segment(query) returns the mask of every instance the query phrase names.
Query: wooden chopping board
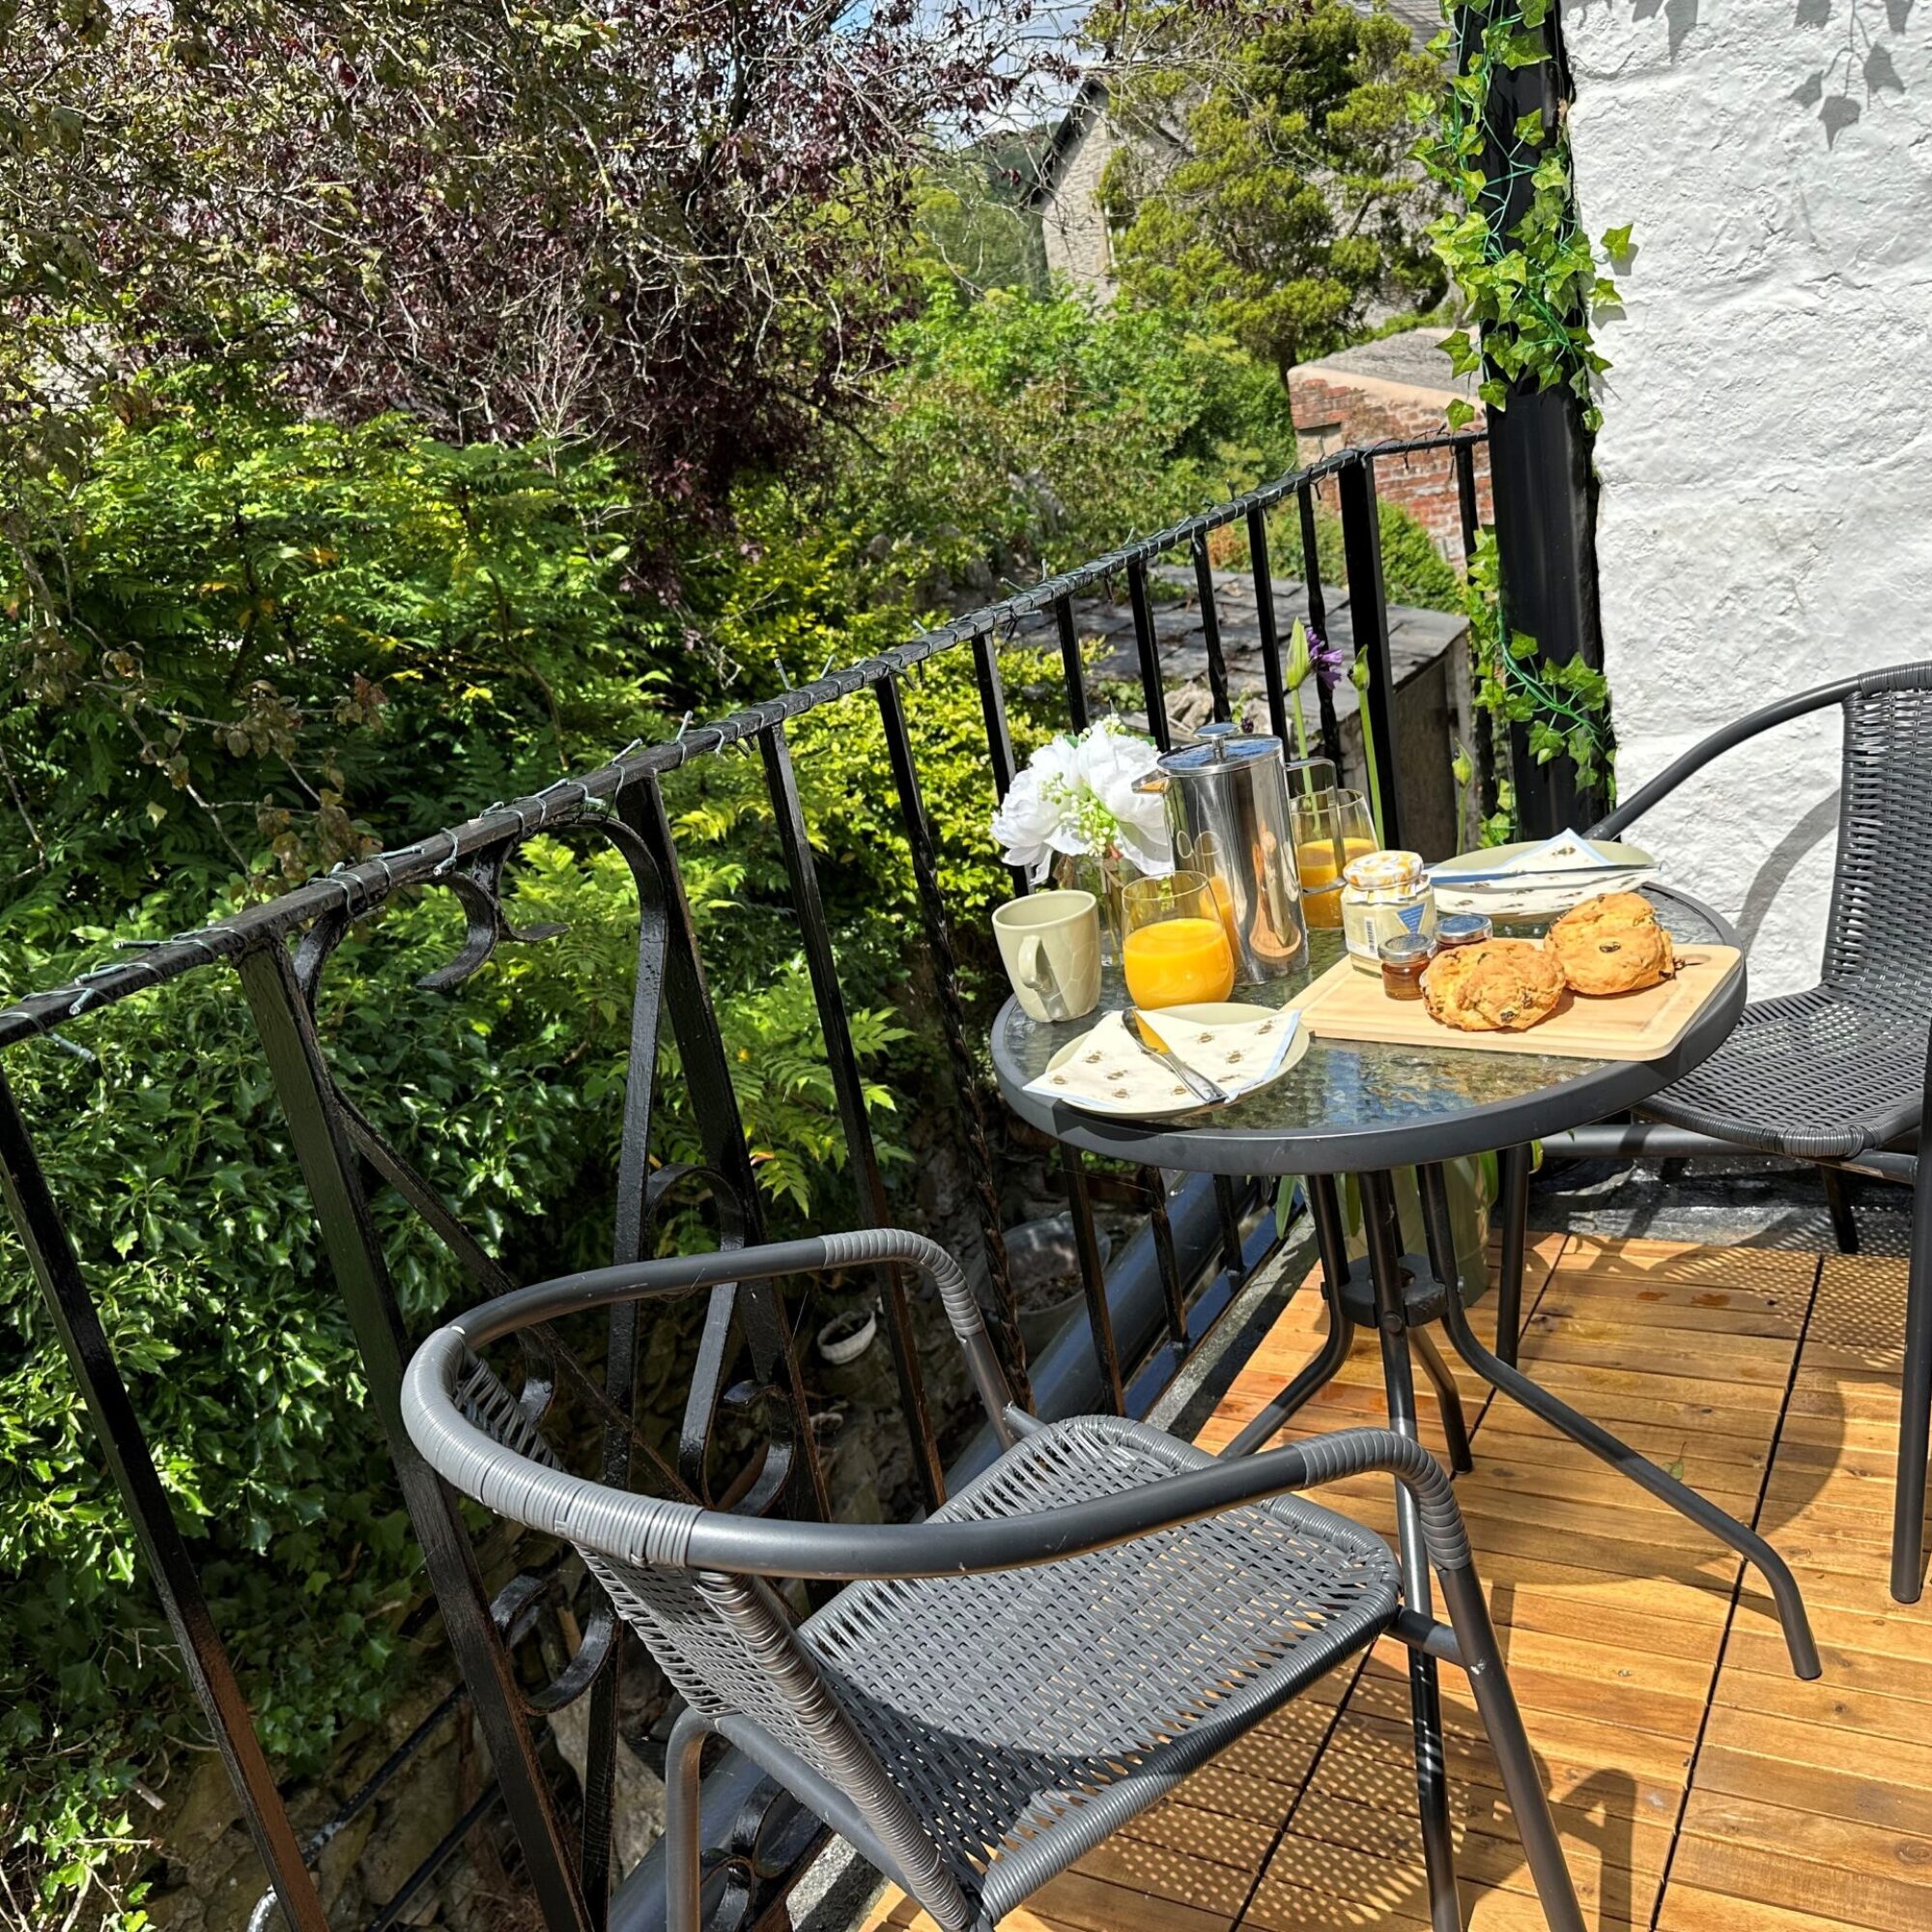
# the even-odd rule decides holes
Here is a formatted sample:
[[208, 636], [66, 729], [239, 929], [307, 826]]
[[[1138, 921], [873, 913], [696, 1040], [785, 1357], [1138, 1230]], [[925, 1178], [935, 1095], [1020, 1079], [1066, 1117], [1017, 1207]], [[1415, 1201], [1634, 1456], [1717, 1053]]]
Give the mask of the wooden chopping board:
[[1676, 1044], [1703, 1004], [1726, 983], [1742, 960], [1740, 950], [1719, 945], [1682, 945], [1675, 978], [1649, 989], [1605, 997], [1569, 996], [1548, 1019], [1523, 1033], [1466, 1033], [1433, 1020], [1423, 1001], [1402, 1002], [1386, 996], [1379, 973], [1363, 972], [1346, 957], [1313, 982], [1299, 1004], [1303, 1024], [1314, 1036], [1414, 1046], [1453, 1047], [1625, 1061], [1660, 1059]]

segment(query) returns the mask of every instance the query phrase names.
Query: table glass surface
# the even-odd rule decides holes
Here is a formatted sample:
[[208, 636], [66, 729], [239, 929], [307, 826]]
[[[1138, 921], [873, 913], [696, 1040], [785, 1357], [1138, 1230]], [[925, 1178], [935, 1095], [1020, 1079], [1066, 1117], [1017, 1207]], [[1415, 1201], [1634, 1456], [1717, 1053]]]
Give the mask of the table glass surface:
[[[1044, 1072], [1055, 1052], [1128, 1001], [1117, 966], [1105, 974], [1099, 1011], [1066, 1023], [1035, 1022], [1010, 999], [994, 1026], [994, 1065], [1009, 1098], [1025, 1114], [1053, 1108], [1053, 1132], [1071, 1127], [1087, 1138], [1168, 1137], [1198, 1129], [1202, 1138], [1378, 1136], [1435, 1126], [1451, 1116], [1545, 1097], [1554, 1090], [1631, 1064], [1563, 1055], [1495, 1051], [1448, 1043], [1419, 1047], [1315, 1037], [1299, 1063], [1269, 1085], [1234, 1102], [1143, 1123], [1107, 1120], [1015, 1091]], [[1241, 1003], [1273, 1008], [1293, 1006], [1308, 983], [1343, 956], [1340, 932], [1312, 932], [1310, 970], [1262, 985], [1237, 987], [1233, 997]], [[1673, 937], [1686, 943], [1735, 944], [1735, 937], [1715, 915], [1693, 901], [1655, 887], [1649, 892]], [[1498, 936], [1534, 936], [1548, 922], [1521, 921], [1498, 924]], [[1662, 1069], [1651, 1091], [1687, 1068], [1678, 1064]], [[1586, 1102], [1572, 1126], [1593, 1117]]]

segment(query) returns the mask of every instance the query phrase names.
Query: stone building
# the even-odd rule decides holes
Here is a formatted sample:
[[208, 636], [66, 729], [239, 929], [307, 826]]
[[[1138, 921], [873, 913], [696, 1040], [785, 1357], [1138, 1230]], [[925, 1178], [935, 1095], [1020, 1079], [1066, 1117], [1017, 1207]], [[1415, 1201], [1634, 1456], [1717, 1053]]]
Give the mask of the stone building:
[[[1142, 160], [1158, 172], [1185, 155], [1184, 132], [1178, 125], [1149, 133], [1127, 133], [1109, 115], [1107, 80], [1098, 71], [1089, 73], [1055, 129], [1028, 200], [1041, 214], [1048, 270], [1105, 299], [1114, 293], [1110, 233], [1101, 199], [1101, 184], [1109, 162], [1126, 142], [1134, 143]], [[1429, 41], [1442, 26], [1436, 0], [1391, 0], [1391, 12], [1407, 25], [1417, 45]]]

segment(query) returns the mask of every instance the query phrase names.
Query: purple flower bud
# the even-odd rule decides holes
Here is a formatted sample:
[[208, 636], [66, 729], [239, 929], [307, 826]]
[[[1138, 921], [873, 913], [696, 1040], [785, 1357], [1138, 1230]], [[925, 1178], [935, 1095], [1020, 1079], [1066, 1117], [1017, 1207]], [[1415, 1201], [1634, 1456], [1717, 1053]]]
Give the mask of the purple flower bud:
[[1342, 647], [1330, 644], [1311, 627], [1307, 630], [1311, 664], [1321, 689], [1333, 691], [1350, 669], [1348, 655]]

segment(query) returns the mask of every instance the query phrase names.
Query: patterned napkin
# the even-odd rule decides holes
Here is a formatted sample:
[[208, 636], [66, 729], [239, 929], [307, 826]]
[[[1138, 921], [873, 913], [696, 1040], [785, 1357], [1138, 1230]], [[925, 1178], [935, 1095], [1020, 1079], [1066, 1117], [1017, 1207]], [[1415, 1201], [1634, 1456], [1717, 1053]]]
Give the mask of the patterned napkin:
[[[1614, 862], [1613, 856], [1573, 830], [1562, 833], [1494, 865], [1497, 873], [1527, 875], [1520, 888], [1500, 877], [1458, 889], [1454, 871], [1440, 873], [1434, 880], [1438, 912], [1483, 912], [1496, 918], [1539, 916], [1565, 910], [1597, 894], [1635, 890], [1657, 876], [1655, 865], [1634, 866], [1615, 871], [1599, 869]], [[1573, 883], [1564, 883], [1560, 875], [1574, 871], [1579, 874]]]
[[[1030, 1083], [1026, 1092], [1111, 1112], [1149, 1111], [1169, 1112], [1185, 1103], [1200, 1104], [1171, 1071], [1135, 1042], [1121, 1012], [1110, 1012], [1087, 1035], [1068, 1063]], [[1224, 1088], [1233, 1098], [1264, 1084], [1275, 1075], [1294, 1039], [1299, 1023], [1298, 1011], [1257, 1009], [1253, 1022], [1208, 1027], [1155, 1012], [1149, 1015], [1154, 1030], [1173, 1054]]]

